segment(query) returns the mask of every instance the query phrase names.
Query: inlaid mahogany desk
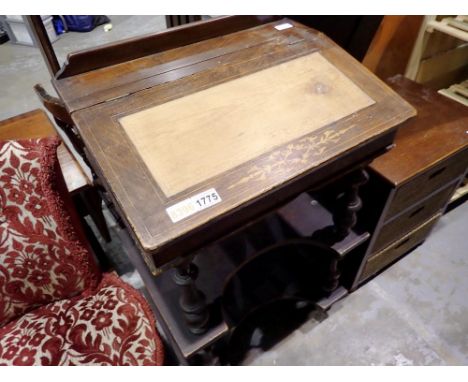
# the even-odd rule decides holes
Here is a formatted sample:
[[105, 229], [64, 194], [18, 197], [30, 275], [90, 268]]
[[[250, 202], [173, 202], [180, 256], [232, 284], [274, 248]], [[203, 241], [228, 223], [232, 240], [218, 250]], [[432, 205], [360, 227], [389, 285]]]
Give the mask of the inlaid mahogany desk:
[[[415, 114], [414, 109], [376, 77], [324, 35], [287, 19], [237, 16], [215, 19], [172, 29], [165, 32], [73, 54], [54, 80], [54, 85], [69, 111], [84, 141], [89, 159], [109, 194], [151, 273], [155, 276], [174, 265], [179, 267], [174, 281], [186, 291], [180, 302], [192, 333], [204, 333], [207, 320], [202, 299], [192, 283], [197, 271], [189, 261], [181, 261], [201, 248], [274, 210], [301, 193], [362, 167], [391, 146], [397, 126]], [[361, 172], [351, 178], [341, 212], [335, 216], [337, 235], [345, 236], [355, 221], [355, 209], [360, 206], [356, 188], [366, 179]], [[176, 331], [174, 322], [165, 322], [159, 318], [169, 333]], [[201, 347], [194, 343], [182, 352], [184, 357]]]

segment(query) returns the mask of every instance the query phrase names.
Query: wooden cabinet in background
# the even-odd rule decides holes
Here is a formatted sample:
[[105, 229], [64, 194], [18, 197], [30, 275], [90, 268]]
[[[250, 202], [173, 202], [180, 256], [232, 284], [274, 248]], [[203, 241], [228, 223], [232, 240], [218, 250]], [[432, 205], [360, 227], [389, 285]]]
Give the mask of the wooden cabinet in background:
[[400, 76], [396, 76], [388, 80], [390, 86], [417, 109], [418, 115], [401, 126], [395, 138], [395, 147], [372, 162], [368, 169], [371, 177], [367, 194], [368, 202], [380, 210], [367, 252], [359, 270], [353, 289], [424, 241], [443, 212], [456, 188], [464, 178], [468, 165], [468, 108]]

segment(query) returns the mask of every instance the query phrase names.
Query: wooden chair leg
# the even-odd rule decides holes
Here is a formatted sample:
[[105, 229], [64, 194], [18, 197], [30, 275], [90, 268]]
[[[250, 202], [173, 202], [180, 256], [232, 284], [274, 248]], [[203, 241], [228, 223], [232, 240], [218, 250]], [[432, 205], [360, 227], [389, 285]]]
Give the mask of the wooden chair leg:
[[81, 193], [75, 193], [73, 196], [73, 201], [86, 237], [99, 265], [99, 268], [104, 272], [114, 269], [110, 260], [107, 256], [93, 230], [90, 226], [85, 218], [85, 216], [89, 214], [88, 212], [88, 208], [85, 203], [84, 199]]
[[103, 213], [102, 204], [102, 200], [101, 196], [95, 187], [91, 187], [82, 192], [81, 196], [86, 207], [88, 213], [91, 218], [95, 224], [99, 232], [106, 242], [110, 242], [111, 238], [109, 230]]
[[102, 272], [112, 271], [113, 267], [110, 261], [94, 233], [87, 223], [85, 219], [81, 216], [80, 217], [86, 236], [99, 264], [99, 267]]

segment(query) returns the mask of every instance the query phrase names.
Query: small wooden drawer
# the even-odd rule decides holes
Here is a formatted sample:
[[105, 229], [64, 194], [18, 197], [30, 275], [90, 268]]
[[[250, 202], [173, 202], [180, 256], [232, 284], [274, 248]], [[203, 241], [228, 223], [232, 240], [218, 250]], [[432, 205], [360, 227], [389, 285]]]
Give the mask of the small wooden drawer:
[[438, 213], [429, 220], [399, 240], [377, 253], [376, 253], [370, 257], [366, 264], [363, 272], [359, 281], [363, 281], [376, 273], [425, 240], [433, 227], [441, 215], [441, 213]]
[[373, 246], [373, 252], [377, 252], [403, 236], [414, 228], [421, 224], [442, 209], [447, 202], [454, 191], [456, 184], [452, 183], [451, 185], [443, 189], [427, 199], [417, 204], [404, 213], [387, 223], [385, 223], [378, 235]]
[[460, 177], [465, 173], [467, 167], [468, 159], [465, 150], [447, 160], [440, 163], [399, 187], [396, 192], [395, 196], [387, 213], [387, 219], [389, 219], [410, 206], [416, 203], [429, 194]]

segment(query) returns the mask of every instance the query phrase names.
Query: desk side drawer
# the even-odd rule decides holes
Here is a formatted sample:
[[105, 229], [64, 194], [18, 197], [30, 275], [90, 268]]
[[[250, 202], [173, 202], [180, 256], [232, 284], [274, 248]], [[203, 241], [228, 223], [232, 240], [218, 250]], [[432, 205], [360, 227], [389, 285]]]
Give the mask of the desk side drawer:
[[373, 246], [373, 252], [376, 252], [387, 246], [391, 243], [397, 240], [416, 227], [424, 222], [443, 208], [455, 190], [456, 185], [454, 182], [453, 184], [443, 189], [427, 199], [417, 204], [404, 213], [389, 222], [384, 224], [378, 235]]
[[451, 158], [440, 163], [399, 187], [397, 191], [387, 214], [387, 220], [433, 192], [438, 189], [458, 178], [465, 173], [468, 163], [468, 151], [464, 150]]
[[367, 262], [359, 281], [363, 281], [373, 275], [416, 246], [424, 241], [439, 218], [442, 214], [438, 213], [425, 223], [381, 251], [372, 255]]

